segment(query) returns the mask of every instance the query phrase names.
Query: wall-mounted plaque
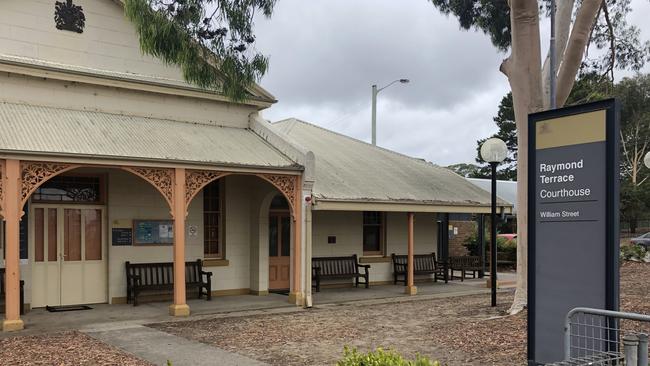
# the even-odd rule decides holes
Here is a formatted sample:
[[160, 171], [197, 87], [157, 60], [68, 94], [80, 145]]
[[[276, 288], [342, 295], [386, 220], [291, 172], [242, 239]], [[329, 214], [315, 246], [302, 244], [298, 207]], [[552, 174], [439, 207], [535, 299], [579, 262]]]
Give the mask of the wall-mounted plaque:
[[133, 229], [135, 234], [134, 243], [136, 245], [172, 245], [174, 241], [173, 232], [173, 220], [134, 220]]
[[82, 33], [85, 26], [85, 17], [82, 6], [72, 4], [72, 0], [67, 0], [65, 1], [57, 1], [55, 4], [55, 21], [57, 29], [70, 31], [78, 33]]
[[132, 228], [112, 228], [112, 246], [131, 246], [133, 242], [133, 232]]

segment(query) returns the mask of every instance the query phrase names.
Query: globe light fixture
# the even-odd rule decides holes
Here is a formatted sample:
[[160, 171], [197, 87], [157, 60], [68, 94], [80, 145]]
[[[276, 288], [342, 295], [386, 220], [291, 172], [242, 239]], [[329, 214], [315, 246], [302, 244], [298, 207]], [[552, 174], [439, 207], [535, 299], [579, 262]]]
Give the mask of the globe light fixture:
[[645, 166], [648, 168], [650, 168], [650, 152], [648, 152], [644, 157], [643, 161]]
[[483, 143], [481, 147], [480, 152], [481, 157], [485, 162], [492, 163], [500, 163], [504, 161], [507, 156], [507, 147], [504, 141], [498, 138], [490, 138]]
[[503, 140], [496, 138], [490, 138], [483, 143], [480, 149], [480, 154], [482, 159], [490, 164], [491, 168], [491, 241], [490, 246], [491, 250], [490, 269], [491, 293], [491, 306], [495, 307], [497, 303], [496, 291], [497, 289], [497, 230], [496, 226], [497, 222], [496, 206], [497, 194], [496, 195], [497, 188], [496, 179], [497, 165], [505, 160], [508, 152], [506, 144]]

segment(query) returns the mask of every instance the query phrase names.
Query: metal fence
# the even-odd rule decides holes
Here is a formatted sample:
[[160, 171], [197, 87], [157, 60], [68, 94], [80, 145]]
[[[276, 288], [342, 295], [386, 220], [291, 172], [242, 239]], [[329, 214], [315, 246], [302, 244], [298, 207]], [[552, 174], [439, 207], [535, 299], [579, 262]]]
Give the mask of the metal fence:
[[557, 366], [580, 365], [627, 366], [648, 366], [648, 329], [650, 329], [650, 315], [610, 311], [590, 308], [575, 308], [568, 313], [565, 320], [564, 349], [565, 361], [552, 364]]

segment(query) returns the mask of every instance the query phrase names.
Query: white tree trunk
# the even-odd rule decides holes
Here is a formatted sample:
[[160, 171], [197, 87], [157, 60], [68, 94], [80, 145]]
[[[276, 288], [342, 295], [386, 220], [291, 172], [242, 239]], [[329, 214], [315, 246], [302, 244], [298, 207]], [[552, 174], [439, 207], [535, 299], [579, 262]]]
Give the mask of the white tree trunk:
[[[512, 91], [518, 140], [517, 178], [518, 182], [517, 197], [517, 228], [518, 232], [517, 249], [517, 287], [510, 313], [518, 313], [527, 305], [528, 253], [528, 159], [528, 114], [542, 110], [544, 105], [543, 94], [538, 9], [538, 2], [534, 0], [510, 0], [512, 37], [512, 54], [501, 66], [501, 71], [508, 76]], [[564, 51], [558, 53], [559, 66], [557, 84], [557, 106], [563, 106], [572, 88], [586, 49], [590, 32], [595, 22], [602, 0], [583, 0]], [[567, 17], [565, 13], [561, 17]]]
[[517, 197], [517, 228], [518, 232], [517, 249], [517, 289], [511, 312], [518, 312], [527, 304], [527, 225], [528, 221], [527, 206], [528, 142], [528, 114], [542, 109], [541, 51], [540, 43], [538, 4], [536, 0], [513, 0], [510, 2], [512, 31], [512, 54], [502, 65], [501, 70], [508, 78], [512, 91], [518, 142], [517, 178], [518, 182]]

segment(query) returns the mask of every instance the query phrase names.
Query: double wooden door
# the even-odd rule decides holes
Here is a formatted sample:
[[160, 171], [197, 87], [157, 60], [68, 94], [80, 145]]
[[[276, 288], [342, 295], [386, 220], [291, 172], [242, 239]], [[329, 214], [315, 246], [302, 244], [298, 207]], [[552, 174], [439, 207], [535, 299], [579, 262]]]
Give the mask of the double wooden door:
[[107, 274], [105, 212], [104, 206], [52, 205], [33, 205], [31, 209], [30, 222], [30, 254], [32, 270], [32, 307], [101, 303], [107, 302]]
[[291, 229], [291, 220], [288, 212], [271, 212], [269, 219], [269, 290], [288, 290], [290, 286], [290, 263]]

